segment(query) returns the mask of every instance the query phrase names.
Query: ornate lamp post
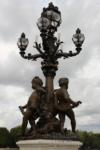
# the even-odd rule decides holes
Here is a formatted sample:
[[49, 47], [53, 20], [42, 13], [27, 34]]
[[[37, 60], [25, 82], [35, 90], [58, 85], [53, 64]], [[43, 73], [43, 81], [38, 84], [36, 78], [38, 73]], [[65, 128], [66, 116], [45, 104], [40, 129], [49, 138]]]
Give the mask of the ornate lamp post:
[[20, 50], [20, 54], [24, 59], [33, 60], [37, 60], [38, 58], [42, 58], [43, 61], [41, 62], [42, 68], [44, 75], [46, 78], [46, 86], [48, 90], [48, 94], [50, 94], [53, 89], [53, 79], [56, 73], [58, 62], [57, 60], [62, 57], [65, 58], [67, 58], [75, 56], [79, 54], [82, 49], [83, 48], [81, 48], [85, 38], [80, 29], [78, 28], [73, 36], [72, 40], [74, 43], [76, 47], [76, 52], [69, 51], [68, 53], [63, 52], [59, 47], [63, 42], [58, 39], [54, 36], [54, 34], [57, 30], [61, 23], [61, 13], [58, 9], [58, 7], [56, 7], [52, 4], [51, 2], [47, 8], [43, 8], [43, 13], [42, 11], [41, 16], [38, 20], [37, 25], [39, 29], [41, 34], [40, 35], [42, 39], [42, 45], [35, 42], [35, 47], [39, 53], [34, 55], [30, 54], [30, 52], [27, 56], [25, 53], [25, 51], [29, 43], [27, 38], [26, 38], [24, 33], [22, 33], [20, 39], [19, 37], [18, 43], [17, 43]]
[[37, 54], [33, 55], [29, 53], [27, 55], [25, 51], [27, 47], [29, 42], [24, 33], [21, 34], [21, 36], [18, 41], [18, 47], [20, 50], [20, 54], [24, 59], [33, 60], [37, 60], [38, 58], [42, 58], [41, 67], [46, 80], [46, 86], [45, 84], [47, 91], [47, 96], [46, 100], [48, 104], [52, 106], [53, 101], [52, 100], [52, 95], [54, 88], [53, 84], [53, 80], [56, 74], [56, 72], [58, 68], [58, 59], [64, 57], [62, 58], [67, 58], [72, 57], [77, 55], [81, 52], [82, 48], [82, 45], [85, 39], [84, 34], [82, 34], [80, 29], [78, 28], [72, 38], [73, 43], [75, 44], [75, 48], [76, 50], [75, 52], [71, 51], [67, 52], [63, 52], [62, 49], [59, 48], [60, 46], [63, 42], [58, 39], [54, 35], [61, 23], [61, 13], [58, 8], [53, 5], [53, 3], [49, 3], [49, 5], [47, 8], [43, 8], [43, 13], [42, 11], [41, 16], [38, 20], [37, 25], [40, 31], [40, 35], [42, 40], [42, 44], [35, 42], [35, 46], [34, 46], [38, 52]]

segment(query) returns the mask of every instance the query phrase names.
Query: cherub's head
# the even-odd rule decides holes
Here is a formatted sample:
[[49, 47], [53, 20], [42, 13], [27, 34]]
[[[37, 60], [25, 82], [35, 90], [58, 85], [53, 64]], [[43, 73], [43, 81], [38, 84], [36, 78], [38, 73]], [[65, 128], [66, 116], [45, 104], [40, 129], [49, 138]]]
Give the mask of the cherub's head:
[[35, 76], [32, 80], [32, 88], [35, 89], [37, 88], [35, 87], [39, 87], [40, 85], [40, 88], [43, 84], [42, 79], [37, 76]]
[[69, 79], [67, 78], [60, 78], [59, 81], [59, 86], [61, 87], [65, 86], [64, 87], [68, 88]]

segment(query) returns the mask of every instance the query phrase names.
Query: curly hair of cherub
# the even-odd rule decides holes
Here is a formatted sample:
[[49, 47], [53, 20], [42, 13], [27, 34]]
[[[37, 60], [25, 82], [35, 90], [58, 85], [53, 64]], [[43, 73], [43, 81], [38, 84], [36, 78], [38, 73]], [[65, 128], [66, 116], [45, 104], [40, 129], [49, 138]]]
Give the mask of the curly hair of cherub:
[[69, 81], [69, 79], [67, 78], [60, 78], [58, 82], [59, 82], [59, 86], [66, 85], [68, 85]]
[[43, 83], [42, 79], [37, 76], [36, 76], [32, 79], [32, 83], [34, 83], [40, 86], [44, 85], [43, 84]]

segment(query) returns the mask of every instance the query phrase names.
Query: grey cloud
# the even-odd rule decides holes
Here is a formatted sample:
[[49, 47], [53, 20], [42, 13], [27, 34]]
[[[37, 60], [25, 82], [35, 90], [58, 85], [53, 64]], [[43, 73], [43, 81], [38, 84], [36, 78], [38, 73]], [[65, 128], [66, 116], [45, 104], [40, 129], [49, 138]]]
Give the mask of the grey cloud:
[[[41, 74], [41, 72], [39, 64], [34, 62], [29, 62], [25, 60], [25, 62], [20, 56], [20, 55], [11, 54], [10, 56], [9, 54], [9, 59], [4, 63], [6, 64], [1, 65], [0, 83], [2, 85], [7, 85], [20, 86], [24, 88], [29, 88], [30, 84], [31, 86], [31, 81], [34, 76]], [[29, 85], [26, 84], [29, 83]]]
[[[2, 94], [0, 94], [0, 126], [5, 126], [10, 129], [11, 127], [21, 124], [21, 119], [22, 117], [20, 112], [18, 108], [19, 105], [23, 105], [26, 104], [31, 91], [32, 90], [28, 91], [23, 89], [23, 88], [16, 87], [9, 85], [11, 86], [5, 85], [7, 86], [3, 85], [0, 85], [0, 90]], [[13, 114], [13, 118], [12, 116]]]
[[28, 1], [28, 0], [25, 1], [21, 0], [23, 1], [17, 0], [18, 1], [14, 0], [4, 0], [0, 5], [1, 5], [0, 8], [1, 8], [0, 11], [1, 22], [0, 23], [0, 34], [1, 40], [9, 41], [9, 40], [11, 41], [15, 39], [18, 34], [19, 33], [25, 31], [31, 32], [33, 27], [35, 29], [36, 22], [36, 20], [37, 22], [36, 17], [38, 17], [38, 12], [41, 7], [39, 5], [38, 7], [38, 2], [37, 0], [31, 1], [33, 0]]
[[79, 124], [78, 129], [86, 131], [91, 131], [94, 132], [92, 131], [96, 132], [100, 132], [100, 124], [90, 124], [88, 125], [80, 125]]

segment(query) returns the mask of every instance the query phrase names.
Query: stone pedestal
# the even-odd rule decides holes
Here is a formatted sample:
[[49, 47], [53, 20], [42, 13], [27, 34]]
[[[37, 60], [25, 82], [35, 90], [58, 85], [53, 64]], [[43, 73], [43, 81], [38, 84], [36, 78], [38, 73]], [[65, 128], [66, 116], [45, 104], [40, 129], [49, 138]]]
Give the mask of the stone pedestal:
[[45, 140], [39, 139], [37, 140], [26, 140], [17, 142], [17, 146], [18, 145], [20, 150], [78, 150], [78, 149], [82, 144], [81, 142], [77, 141], [60, 140]]

